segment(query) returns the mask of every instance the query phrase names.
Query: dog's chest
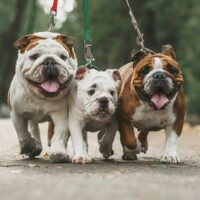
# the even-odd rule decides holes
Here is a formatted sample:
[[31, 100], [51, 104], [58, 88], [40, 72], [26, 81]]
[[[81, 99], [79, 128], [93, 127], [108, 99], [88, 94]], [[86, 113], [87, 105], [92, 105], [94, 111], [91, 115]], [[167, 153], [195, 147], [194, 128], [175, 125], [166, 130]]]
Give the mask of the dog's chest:
[[30, 119], [34, 121], [39, 123], [42, 122], [47, 121], [51, 121], [51, 119], [50, 114], [49, 114], [53, 107], [51, 104], [49, 106], [47, 103], [41, 102], [36, 102], [32, 99], [28, 97], [24, 97], [23, 101], [22, 99], [23, 107], [24, 108], [21, 108], [19, 112], [21, 112], [21, 113], [25, 118]]
[[94, 132], [98, 131], [102, 129], [102, 127], [104, 127], [106, 123], [104, 122], [100, 123], [102, 122], [88, 121], [90, 122], [87, 122], [85, 127], [84, 130], [87, 131]]
[[141, 106], [137, 107], [135, 112], [132, 117], [132, 120], [135, 127], [141, 130], [154, 131], [162, 129], [171, 124], [173, 124], [176, 118], [176, 116], [174, 115], [172, 107], [164, 109], [165, 110], [155, 110], [150, 107], [146, 105], [139, 105]]
[[50, 115], [44, 112], [44, 110], [40, 109], [42, 110], [38, 109], [33, 110], [35, 111], [29, 110], [23, 111], [22, 113], [25, 118], [30, 119], [34, 121], [39, 122], [51, 121], [51, 119]]

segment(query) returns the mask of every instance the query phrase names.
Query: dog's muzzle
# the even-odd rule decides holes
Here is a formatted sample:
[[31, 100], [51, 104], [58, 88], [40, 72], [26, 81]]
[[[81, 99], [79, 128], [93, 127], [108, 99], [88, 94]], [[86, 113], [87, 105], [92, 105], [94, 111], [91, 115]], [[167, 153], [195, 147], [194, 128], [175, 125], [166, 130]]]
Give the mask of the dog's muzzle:
[[59, 74], [58, 64], [57, 64], [53, 58], [48, 58], [43, 62], [43, 66], [42, 73], [45, 79], [50, 81], [55, 80], [58, 78]]
[[151, 76], [144, 87], [145, 88], [136, 88], [136, 90], [142, 100], [147, 102], [153, 107], [157, 110], [163, 109], [169, 104], [171, 99], [174, 97], [178, 90], [179, 90], [180, 86], [175, 83], [168, 77], [162, 72], [156, 72]]
[[98, 100], [100, 105], [100, 110], [105, 111], [109, 110], [108, 109], [109, 100], [105, 97], [101, 98]]
[[[69, 73], [63, 71], [61, 67], [63, 67], [58, 63], [57, 63], [55, 59], [51, 57], [49, 57], [45, 59], [35, 71], [35, 74], [39, 76], [38, 81], [37, 81], [36, 77], [35, 80], [30, 78], [27, 78], [29, 85], [34, 92], [46, 97], [55, 97], [59, 95], [64, 95], [66, 91], [67, 87], [68, 89], [67, 85], [69, 85], [73, 77], [69, 75]], [[67, 79], [65, 76], [66, 74], [68, 77]], [[61, 80], [62, 78], [64, 79], [62, 80]], [[64, 80], [65, 77], [66, 80]], [[40, 77], [40, 81], [39, 79]]]
[[151, 93], [153, 94], [157, 93], [162, 94], [166, 94], [168, 95], [171, 91], [172, 88], [170, 86], [168, 80], [167, 82], [167, 78], [166, 75], [161, 72], [157, 72], [153, 75], [152, 79], [153, 77], [153, 79], [150, 86]]

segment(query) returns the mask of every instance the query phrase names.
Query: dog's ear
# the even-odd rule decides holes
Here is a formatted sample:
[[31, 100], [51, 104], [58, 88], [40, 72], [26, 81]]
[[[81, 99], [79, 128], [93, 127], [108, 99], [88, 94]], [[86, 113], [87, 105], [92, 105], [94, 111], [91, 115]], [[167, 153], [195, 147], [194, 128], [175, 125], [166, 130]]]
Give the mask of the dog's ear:
[[121, 76], [118, 70], [113, 70], [112, 76], [115, 81], [121, 81]]
[[176, 56], [172, 45], [168, 44], [167, 45], [163, 45], [161, 49], [161, 52], [166, 55], [172, 57], [174, 60], [176, 57]]
[[61, 44], [61, 45], [65, 47], [64, 48], [69, 51], [70, 57], [75, 58], [75, 54], [72, 48], [75, 42], [75, 39], [72, 37], [60, 34], [61, 35], [56, 36], [55, 40]]
[[32, 42], [37, 42], [35, 41], [39, 40], [43, 38], [36, 36], [32, 34], [25, 36], [16, 40], [13, 45], [14, 45], [14, 47], [18, 49], [18, 51], [19, 49], [21, 53], [23, 53], [28, 45]]
[[75, 39], [72, 37], [64, 35], [60, 34], [62, 35], [59, 35], [55, 38], [58, 39], [64, 44], [71, 48], [72, 48], [75, 42]]
[[117, 84], [119, 84], [121, 80], [121, 76], [118, 70], [116, 69], [107, 69], [106, 72], [109, 73], [114, 80], [114, 82], [115, 80]]
[[76, 72], [75, 79], [78, 80], [82, 80], [85, 76], [88, 71], [88, 69], [86, 67], [82, 66], [78, 67], [78, 68]]
[[118, 88], [121, 81], [121, 76], [118, 70], [113, 70], [112, 76], [115, 81], [116, 81], [117, 85]]
[[133, 62], [133, 67], [142, 59], [147, 55], [147, 52], [139, 50], [137, 50], [133, 49], [131, 53], [131, 59]]

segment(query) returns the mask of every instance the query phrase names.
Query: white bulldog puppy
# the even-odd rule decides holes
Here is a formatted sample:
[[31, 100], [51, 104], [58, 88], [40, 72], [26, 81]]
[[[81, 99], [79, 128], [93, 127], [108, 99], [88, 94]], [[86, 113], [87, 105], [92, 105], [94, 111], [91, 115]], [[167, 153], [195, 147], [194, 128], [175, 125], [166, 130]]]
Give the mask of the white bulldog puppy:
[[50, 158], [54, 161], [65, 161], [69, 159], [65, 149], [65, 140], [68, 128], [67, 118], [68, 120], [67, 100], [66, 95], [69, 90], [77, 68], [77, 60], [73, 49], [74, 39], [70, 37], [56, 33], [42, 32], [29, 35], [19, 39], [13, 44], [18, 50], [18, 57], [16, 65], [16, 72], [10, 86], [9, 95], [9, 102], [11, 110], [11, 117], [17, 133], [22, 154], [28, 155], [30, 157], [34, 157], [40, 154], [42, 150], [42, 146], [40, 137], [40, 133], [38, 123], [48, 121], [53, 122], [55, 126], [55, 133], [51, 141]]
[[97, 71], [93, 69], [89, 70], [83, 67], [79, 67], [76, 73], [76, 77], [71, 89], [68, 97], [69, 111], [69, 128], [71, 136], [74, 151], [74, 155], [72, 159], [72, 163], [88, 163], [92, 161], [88, 154], [87, 131], [93, 132], [100, 131], [98, 135], [100, 146], [100, 151], [103, 155], [104, 158], [107, 158], [113, 154], [112, 145], [116, 132], [118, 127], [115, 118], [115, 112], [117, 104], [117, 91], [121, 78], [119, 72], [115, 70]]

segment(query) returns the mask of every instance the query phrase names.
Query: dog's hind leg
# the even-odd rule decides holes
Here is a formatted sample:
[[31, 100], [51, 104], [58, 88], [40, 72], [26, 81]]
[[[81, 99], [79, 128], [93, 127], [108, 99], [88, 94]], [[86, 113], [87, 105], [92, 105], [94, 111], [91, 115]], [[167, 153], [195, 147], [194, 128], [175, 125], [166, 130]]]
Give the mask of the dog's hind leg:
[[30, 120], [29, 121], [29, 126], [31, 134], [31, 135], [36, 141], [36, 149], [35, 154], [38, 155], [42, 152], [42, 144], [40, 136], [40, 132], [38, 123], [34, 122]]
[[83, 137], [85, 144], [85, 148], [88, 154], [88, 140], [87, 131], [83, 131]]
[[140, 133], [138, 135], [138, 140], [140, 141], [141, 145], [141, 152], [146, 153], [148, 149], [148, 139], [147, 141], [148, 132], [146, 131], [140, 131]]

